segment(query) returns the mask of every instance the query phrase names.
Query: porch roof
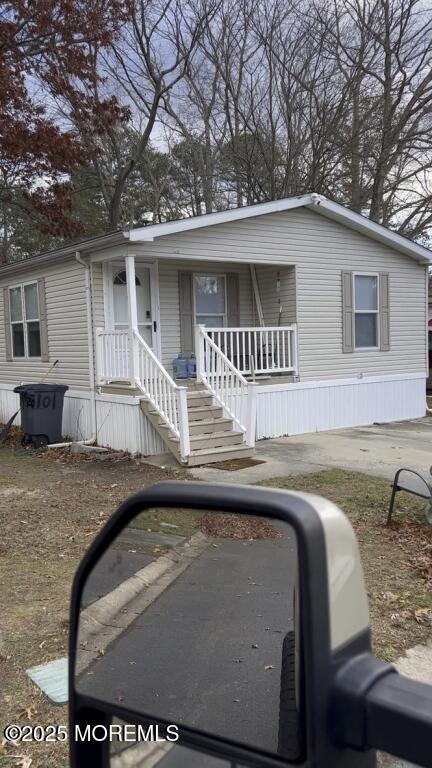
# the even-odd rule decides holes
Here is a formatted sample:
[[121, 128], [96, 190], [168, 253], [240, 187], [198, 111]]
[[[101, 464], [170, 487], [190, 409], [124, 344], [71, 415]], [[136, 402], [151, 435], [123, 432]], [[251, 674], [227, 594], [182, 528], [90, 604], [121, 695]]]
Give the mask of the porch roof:
[[0, 276], [17, 271], [23, 271], [35, 265], [72, 256], [77, 253], [88, 254], [106, 247], [111, 247], [125, 243], [140, 243], [151, 242], [161, 237], [211, 226], [277, 212], [282, 212], [301, 207], [311, 209], [318, 214], [341, 223], [416, 260], [423, 264], [432, 264], [432, 251], [345, 207], [315, 193], [314, 193], [212, 213], [123, 231], [119, 230], [66, 245], [57, 249], [38, 254], [32, 257], [0, 266]]
[[301, 207], [306, 207], [323, 216], [341, 223], [348, 227], [413, 258], [420, 263], [428, 264], [432, 263], [432, 251], [355, 212], [316, 193], [299, 196], [227, 210], [139, 228], [133, 229], [126, 233], [130, 242], [151, 242], [158, 238], [192, 230], [277, 212], [281, 212]]

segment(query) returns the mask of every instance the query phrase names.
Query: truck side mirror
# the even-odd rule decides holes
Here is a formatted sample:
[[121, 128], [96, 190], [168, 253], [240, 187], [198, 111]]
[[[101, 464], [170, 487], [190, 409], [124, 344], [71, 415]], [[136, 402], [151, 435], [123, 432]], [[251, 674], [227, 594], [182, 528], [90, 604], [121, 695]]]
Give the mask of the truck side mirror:
[[147, 742], [157, 738], [164, 740], [161, 761], [176, 743], [245, 766], [297, 765], [366, 768], [375, 766], [375, 747], [424, 765], [431, 765], [429, 744], [432, 733], [432, 688], [401, 677], [393, 667], [372, 657], [367, 602], [357, 541], [348, 519], [335, 505], [316, 496], [247, 487], [184, 482], [161, 483], [128, 499], [109, 520], [81, 562], [74, 581], [71, 603], [69, 681], [72, 768], [158, 764]]

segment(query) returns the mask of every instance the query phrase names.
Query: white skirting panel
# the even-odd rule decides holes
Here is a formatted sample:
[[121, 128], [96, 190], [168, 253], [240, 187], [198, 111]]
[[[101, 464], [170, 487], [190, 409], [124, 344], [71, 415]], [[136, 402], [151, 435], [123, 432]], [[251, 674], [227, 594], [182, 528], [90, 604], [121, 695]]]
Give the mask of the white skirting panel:
[[394, 376], [370, 377], [358, 379], [329, 380], [276, 385], [268, 385], [257, 388], [257, 439], [268, 438], [371, 424], [377, 422], [388, 422], [421, 417], [425, 415], [425, 373]]
[[167, 449], [160, 437], [151, 424], [141, 411], [138, 399], [118, 397], [107, 395], [97, 397], [97, 441], [98, 445], [109, 447], [119, 450], [127, 451], [133, 454], [152, 455], [167, 451]]
[[[390, 376], [264, 385], [257, 387], [257, 439], [268, 438], [371, 424], [375, 422], [388, 422], [421, 417], [425, 415], [425, 373]], [[164, 443], [142, 412], [137, 398], [111, 395], [98, 395], [96, 399], [97, 407], [97, 441], [99, 445], [127, 451], [133, 454], [152, 455], [167, 451]], [[74, 440], [88, 439], [91, 435], [91, 402], [88, 392], [70, 391], [66, 394], [63, 421], [63, 435]], [[5, 423], [19, 407], [19, 397], [13, 393], [11, 385], [0, 384], [0, 422]]]
[[[13, 387], [0, 383], [0, 423], [6, 423], [19, 408], [19, 396], [13, 392]], [[20, 415], [19, 413], [14, 423], [16, 425], [20, 425]]]
[[[97, 395], [96, 400], [97, 432], [97, 444], [117, 450], [124, 450], [133, 454], [152, 455], [166, 451], [163, 441], [143, 414], [137, 398], [108, 395]], [[65, 439], [82, 440], [91, 438], [91, 402], [89, 392], [71, 391], [66, 392], [64, 406], [62, 432]], [[13, 392], [13, 387], [0, 383], [0, 423], [6, 423], [19, 407], [19, 396]], [[20, 420], [19, 414], [14, 424], [19, 426]]]

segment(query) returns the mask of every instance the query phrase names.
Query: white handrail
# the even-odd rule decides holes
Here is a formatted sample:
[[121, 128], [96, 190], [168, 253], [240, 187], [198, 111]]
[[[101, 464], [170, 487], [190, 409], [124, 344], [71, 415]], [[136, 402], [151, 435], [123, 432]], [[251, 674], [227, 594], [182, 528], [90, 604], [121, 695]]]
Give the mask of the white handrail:
[[212, 393], [213, 397], [223, 408], [226, 415], [231, 418], [239, 431], [245, 433], [247, 445], [253, 447], [255, 440], [255, 384], [249, 384], [245, 378], [210, 337], [204, 326], [196, 326], [197, 379], [203, 383]]
[[138, 345], [138, 375], [137, 384], [166, 424], [179, 439], [180, 445], [180, 453], [183, 459], [190, 454], [190, 444], [187, 405], [187, 389], [176, 384], [154, 353], [141, 336], [138, 331], [134, 330], [133, 336]]
[[207, 329], [208, 335], [225, 354], [240, 372], [247, 375], [258, 374], [290, 373], [297, 374], [297, 327], [295, 323], [288, 326], [240, 327], [224, 327]]
[[121, 382], [129, 382], [140, 390], [151, 404], [162, 420], [168, 427], [173, 436], [178, 438], [181, 457], [185, 460], [190, 453], [190, 442], [187, 405], [187, 389], [177, 385], [137, 330], [111, 331], [97, 328], [96, 335], [97, 369], [98, 383]]

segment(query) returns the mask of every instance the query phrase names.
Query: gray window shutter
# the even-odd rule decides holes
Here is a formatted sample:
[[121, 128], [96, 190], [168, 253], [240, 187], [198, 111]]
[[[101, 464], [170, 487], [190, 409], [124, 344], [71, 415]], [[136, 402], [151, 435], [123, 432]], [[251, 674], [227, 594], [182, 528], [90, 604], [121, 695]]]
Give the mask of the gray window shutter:
[[41, 350], [41, 360], [45, 362], [49, 361], [48, 333], [47, 322], [46, 299], [45, 284], [45, 278], [41, 278], [37, 280], [38, 289], [39, 311], [40, 332]]
[[6, 361], [12, 361], [12, 349], [11, 338], [10, 315], [9, 290], [6, 286], [3, 290], [4, 308], [5, 335], [5, 339]]
[[389, 273], [380, 273], [379, 278], [379, 311], [380, 333], [380, 351], [390, 351], [390, 329], [389, 306]]
[[354, 352], [354, 314], [353, 291], [353, 281], [352, 272], [344, 271], [342, 273], [342, 351], [345, 353]]
[[227, 323], [228, 327], [240, 327], [240, 311], [239, 288], [239, 275], [236, 273], [228, 273], [226, 276], [227, 304]]
[[194, 333], [193, 310], [193, 295], [192, 272], [179, 272], [178, 281], [179, 279], [179, 297], [180, 319], [180, 332], [181, 352], [184, 356], [190, 354], [194, 349]]

